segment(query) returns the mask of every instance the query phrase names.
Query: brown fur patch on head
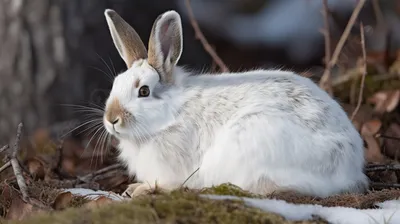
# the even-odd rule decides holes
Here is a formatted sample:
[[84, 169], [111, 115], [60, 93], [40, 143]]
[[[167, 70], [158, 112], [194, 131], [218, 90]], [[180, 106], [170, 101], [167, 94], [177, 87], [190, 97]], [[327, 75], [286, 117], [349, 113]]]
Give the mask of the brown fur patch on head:
[[140, 79], [136, 79], [134, 86], [136, 88], [138, 88], [140, 85]]
[[106, 119], [111, 123], [113, 123], [117, 118], [121, 119], [121, 126], [125, 125], [126, 115], [128, 113], [123, 107], [118, 99], [113, 99], [109, 105], [106, 109], [105, 114]]

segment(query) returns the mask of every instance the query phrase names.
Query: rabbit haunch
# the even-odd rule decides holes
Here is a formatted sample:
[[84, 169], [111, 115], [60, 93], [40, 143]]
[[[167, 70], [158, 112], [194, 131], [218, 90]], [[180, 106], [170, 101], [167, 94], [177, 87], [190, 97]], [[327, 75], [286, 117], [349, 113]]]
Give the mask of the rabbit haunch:
[[[181, 186], [189, 176], [193, 174], [186, 182], [186, 186], [193, 188], [202, 188], [229, 182], [251, 192], [263, 194], [284, 190], [291, 190], [310, 195], [323, 197], [335, 194], [349, 192], [364, 192], [368, 187], [368, 179], [363, 172], [364, 162], [363, 142], [360, 136], [339, 104], [309, 79], [290, 72], [275, 70], [256, 70], [239, 73], [207, 74], [193, 74], [177, 66], [182, 50], [182, 32], [180, 16], [175, 11], [169, 11], [159, 16], [155, 22], [150, 36], [148, 56], [144, 56], [143, 44], [137, 37], [135, 31], [112, 10], [106, 10], [105, 14], [116, 47], [129, 68], [115, 78], [112, 89], [105, 108], [104, 125], [108, 132], [119, 139], [120, 160], [126, 164], [129, 171], [143, 186], [159, 187], [170, 190]], [[140, 88], [149, 88], [150, 94], [141, 97]], [[114, 114], [113, 120], [106, 114]]]

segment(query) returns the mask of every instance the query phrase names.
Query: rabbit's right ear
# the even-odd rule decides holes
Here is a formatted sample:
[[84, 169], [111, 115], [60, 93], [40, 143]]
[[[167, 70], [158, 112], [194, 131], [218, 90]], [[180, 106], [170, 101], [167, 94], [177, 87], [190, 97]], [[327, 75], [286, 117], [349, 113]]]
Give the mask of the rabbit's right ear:
[[148, 60], [149, 64], [157, 70], [160, 76], [161, 82], [168, 83], [173, 83], [172, 70], [175, 65], [176, 65], [180, 58], [182, 53], [183, 44], [182, 29], [181, 19], [179, 14], [175, 10], [170, 10], [160, 15], [155, 21], [153, 25], [149, 41], [148, 52]]
[[134, 29], [117, 13], [111, 9], [106, 9], [104, 13], [114, 44], [123, 60], [124, 60], [128, 68], [132, 67], [133, 62], [139, 59], [143, 59], [147, 58], [147, 51], [141, 39]]

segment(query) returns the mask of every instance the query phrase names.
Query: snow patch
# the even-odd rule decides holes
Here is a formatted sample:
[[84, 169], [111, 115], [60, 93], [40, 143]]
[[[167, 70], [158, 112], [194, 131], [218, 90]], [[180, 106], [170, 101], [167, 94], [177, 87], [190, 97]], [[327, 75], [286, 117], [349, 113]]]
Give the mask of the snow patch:
[[246, 205], [258, 208], [262, 210], [275, 213], [280, 215], [291, 221], [299, 221], [310, 220], [315, 216], [322, 218], [333, 224], [395, 224], [400, 223], [400, 200], [386, 201], [382, 203], [376, 203], [381, 208], [373, 209], [359, 209], [344, 207], [325, 207], [320, 205], [304, 204], [293, 204], [282, 200], [270, 199], [259, 199], [231, 196], [207, 195], [202, 195], [205, 197], [217, 200], [224, 200], [228, 199], [233, 200], [242, 200]]

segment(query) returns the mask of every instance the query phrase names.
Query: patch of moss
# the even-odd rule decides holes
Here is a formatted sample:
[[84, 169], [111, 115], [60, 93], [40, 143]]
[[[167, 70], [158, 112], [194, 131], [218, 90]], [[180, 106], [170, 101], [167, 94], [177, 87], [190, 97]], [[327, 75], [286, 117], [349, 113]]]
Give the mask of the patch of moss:
[[206, 194], [225, 195], [229, 195], [241, 197], [260, 198], [261, 196], [262, 195], [257, 195], [250, 192], [244, 190], [237, 186], [230, 183], [226, 183], [220, 185], [209, 188], [206, 188], [201, 191], [201, 193]]
[[288, 221], [276, 214], [264, 212], [258, 209], [245, 206], [243, 202], [238, 200], [213, 200], [204, 198], [195, 193], [183, 192], [180, 194], [173, 194], [148, 195], [139, 197], [126, 202], [117, 202], [93, 209], [81, 208], [70, 208], [63, 211], [44, 214], [37, 214], [28, 219], [21, 221], [12, 221], [9, 223], [34, 224], [47, 224], [98, 223], [116, 223], [120, 224], [131, 223], [266, 223], [275, 224], [298, 223], [328, 223], [322, 220], [314, 221], [294, 222]]

